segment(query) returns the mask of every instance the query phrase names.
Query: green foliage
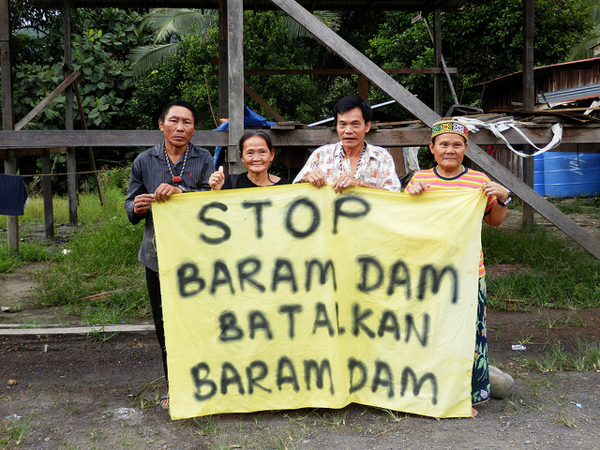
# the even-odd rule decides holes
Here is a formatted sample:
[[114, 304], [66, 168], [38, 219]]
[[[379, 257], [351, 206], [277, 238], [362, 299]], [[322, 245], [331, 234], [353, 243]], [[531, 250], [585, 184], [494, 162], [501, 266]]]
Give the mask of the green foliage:
[[[476, 94], [460, 92], [461, 88], [521, 69], [522, 56], [522, 6], [520, 0], [500, 1], [470, 0], [461, 13], [443, 13], [444, 53], [448, 65], [458, 69], [454, 82], [464, 103], [477, 103]], [[405, 67], [420, 68], [433, 66], [433, 52], [431, 39], [423, 22], [411, 24], [414, 13], [394, 12], [371, 14], [344, 12], [335, 21], [336, 28], [342, 37], [383, 67]], [[319, 68], [347, 68], [347, 64], [311, 39], [292, 39], [284, 15], [279, 12], [246, 12], [244, 18], [244, 59], [246, 69]], [[247, 76], [245, 82], [286, 118], [307, 123], [328, 116], [334, 103], [341, 97], [357, 91], [356, 77], [344, 76]], [[196, 104], [201, 114], [200, 128], [213, 128], [215, 124], [209, 108], [209, 92], [214, 114], [218, 108], [216, 67], [210, 60], [217, 57], [217, 31], [214, 26], [207, 32], [178, 35], [181, 42], [179, 53], [183, 67], [182, 83], [172, 90], [171, 98], [182, 96]], [[535, 14], [536, 23], [535, 56], [537, 64], [550, 64], [564, 61], [571, 46], [591, 28], [587, 4], [580, 0], [565, 0], [558, 2], [537, 0]], [[427, 104], [433, 105], [433, 76], [426, 74], [394, 75], [394, 77]], [[372, 104], [387, 99], [387, 95], [371, 86], [370, 97]], [[395, 105], [385, 109], [401, 117], [407, 113]], [[246, 104], [262, 114], [267, 115], [253, 100], [246, 98]], [[453, 101], [447, 89], [443, 101], [449, 106]]]
[[582, 0], [582, 3], [587, 3], [589, 7], [589, 19], [593, 26], [593, 28], [571, 49], [570, 58], [572, 60], [579, 60], [593, 57], [593, 52], [592, 48], [600, 42], [600, 1], [596, 0]]
[[[98, 10], [76, 9], [72, 11], [72, 54], [73, 68], [82, 72], [77, 81], [87, 124], [92, 128], [118, 129], [127, 128], [127, 122], [123, 120], [123, 103], [130, 93], [132, 75], [131, 62], [127, 57], [130, 48], [145, 42], [137, 32], [137, 26], [142, 16], [136, 13], [112, 8]], [[36, 38], [25, 34], [15, 36], [22, 57], [14, 66], [14, 85], [15, 117], [21, 117], [25, 115], [63, 81], [63, 36], [59, 29], [60, 22], [56, 19], [49, 22], [45, 31]], [[61, 94], [28, 124], [28, 129], [64, 129], [65, 96]], [[81, 127], [76, 103], [74, 104], [75, 125]]]
[[218, 18], [218, 10], [204, 10], [181, 8], [157, 8], [151, 10], [145, 17], [140, 28], [150, 29], [154, 34], [154, 40], [152, 45], [137, 48], [132, 50], [132, 58], [135, 72], [138, 77], [144, 74], [150, 68], [164, 62], [179, 51], [182, 37], [187, 34], [203, 35], [214, 25]]
[[114, 190], [119, 193], [123, 195], [127, 192], [131, 168], [127, 167], [122, 169], [113, 169], [105, 171], [100, 174], [100, 181], [105, 188], [110, 190]]
[[[465, 87], [522, 69], [522, 0], [468, 0], [460, 13], [442, 13], [443, 53], [448, 67], [457, 67], [457, 74], [452, 77], [461, 103], [475, 103], [474, 94], [459, 92]], [[535, 29], [534, 50], [536, 66], [564, 62], [568, 57], [570, 48], [591, 29], [588, 5], [582, 0], [535, 0]], [[386, 67], [433, 67], [433, 59], [431, 39], [422, 21], [411, 26], [410, 20], [415, 14], [399, 12], [387, 12], [377, 34], [370, 41], [370, 48], [365, 51], [374, 61]], [[432, 105], [433, 81], [431, 75], [394, 76], [406, 87], [426, 103]], [[449, 106], [453, 101], [447, 94], [443, 102]]]
[[[135, 125], [124, 109], [126, 100], [130, 98], [134, 88], [132, 66], [128, 56], [131, 48], [145, 43], [148, 38], [139, 33], [138, 26], [143, 17], [139, 13], [112, 8], [94, 9], [77, 9], [72, 9], [72, 67], [82, 73], [76, 81], [87, 128], [93, 129], [132, 129]], [[19, 16], [22, 27], [15, 30], [12, 39], [14, 44], [13, 69], [13, 79], [15, 118], [17, 122], [27, 114], [55, 89], [63, 80], [64, 38], [62, 30], [62, 15], [47, 13], [41, 18], [29, 14], [36, 9], [27, 6], [27, 1], [21, 14], [15, 4], [11, 4], [16, 23]], [[65, 96], [63, 92], [24, 127], [30, 130], [65, 129]], [[40, 173], [42, 168], [38, 157], [24, 157], [19, 159], [19, 168], [23, 174]], [[119, 151], [113, 148], [106, 149], [96, 148], [95, 152], [96, 158], [113, 161], [119, 158]], [[63, 155], [53, 155], [53, 169], [62, 174], [67, 171]], [[83, 128], [76, 95], [73, 99], [73, 116], [75, 129]], [[53, 178], [53, 191], [60, 194], [66, 191], [66, 178]], [[88, 189], [95, 186], [95, 181], [87, 175], [78, 179], [81, 188]], [[83, 171], [90, 169], [88, 159], [78, 160], [78, 170]], [[26, 24], [30, 28], [23, 29]]]
[[[293, 69], [306, 68], [310, 49], [301, 45], [303, 39], [293, 40], [289, 35], [289, 31], [286, 27], [284, 14], [277, 12], [262, 12], [258, 13], [246, 12], [244, 16], [244, 60], [246, 69]], [[218, 109], [218, 77], [214, 72], [217, 67], [211, 60], [218, 57], [218, 31], [214, 26], [205, 34], [184, 35], [181, 54], [183, 66], [184, 81], [181, 86], [181, 95], [195, 104], [202, 115], [197, 128], [214, 128], [215, 124], [210, 112], [209, 95], [216, 116]], [[245, 82], [276, 110], [287, 119], [309, 122], [319, 115], [320, 108], [317, 101], [317, 89], [311, 77], [302, 75], [289, 75], [267, 76], [254, 75], [245, 77]], [[268, 114], [253, 100], [246, 96], [245, 101], [250, 108], [271, 119]], [[209, 86], [208, 92], [205, 84]]]
[[[178, 86], [180, 90], [182, 97], [194, 104], [199, 112], [198, 129], [212, 129], [216, 127], [212, 114], [218, 115], [218, 75], [214, 73], [218, 67], [211, 62], [211, 58], [218, 58], [218, 31], [217, 27], [212, 27], [204, 35], [192, 34], [184, 36], [182, 44], [181, 61], [183, 80]], [[211, 103], [213, 109], [211, 113]]]
[[141, 129], [154, 130], [158, 128], [158, 118], [163, 106], [173, 100], [183, 97], [180, 87], [183, 76], [180, 61], [174, 57], [168, 57], [164, 63], [152, 68], [142, 77], [135, 81], [135, 90], [132, 95], [126, 106], [127, 111], [127, 115], [130, 119], [129, 127], [136, 129]]

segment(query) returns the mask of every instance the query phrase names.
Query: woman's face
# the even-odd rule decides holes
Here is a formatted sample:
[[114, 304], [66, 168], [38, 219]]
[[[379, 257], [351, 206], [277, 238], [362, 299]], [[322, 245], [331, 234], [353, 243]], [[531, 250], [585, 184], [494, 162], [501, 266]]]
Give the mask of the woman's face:
[[444, 133], [436, 137], [434, 143], [430, 143], [429, 146], [439, 167], [446, 173], [450, 173], [460, 169], [467, 147], [465, 140], [462, 136], [454, 133]]
[[194, 118], [190, 110], [181, 106], [172, 106], [165, 116], [164, 122], [159, 119], [159, 128], [163, 133], [167, 144], [178, 148], [187, 146], [193, 135], [195, 130]]
[[271, 162], [274, 158], [275, 152], [270, 150], [265, 140], [259, 136], [253, 136], [244, 141], [241, 159], [248, 171], [257, 174], [267, 171]]

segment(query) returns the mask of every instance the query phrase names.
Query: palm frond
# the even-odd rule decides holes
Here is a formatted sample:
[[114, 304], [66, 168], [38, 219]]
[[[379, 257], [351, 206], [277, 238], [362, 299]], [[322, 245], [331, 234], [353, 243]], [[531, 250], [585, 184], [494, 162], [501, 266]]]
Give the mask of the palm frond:
[[177, 52], [180, 39], [172, 39], [173, 36], [181, 36], [191, 33], [205, 33], [214, 24], [218, 17], [218, 10], [209, 10], [187, 9], [158, 8], [150, 10], [140, 25], [141, 29], [147, 28], [152, 29], [155, 34], [154, 45], [139, 47], [132, 51], [130, 57], [133, 62], [134, 77], [142, 77], [149, 67], [160, 64], [170, 54]]
[[157, 65], [164, 61], [169, 55], [177, 52], [180, 43], [178, 42], [168, 44], [147, 46], [139, 47], [133, 50], [130, 56], [133, 62], [134, 77], [137, 78], [143, 76], [150, 67]]
[[590, 17], [594, 23], [600, 23], [600, 1], [591, 1], [590, 4]]
[[167, 41], [174, 35], [184, 35], [192, 32], [201, 33], [205, 33], [212, 24], [214, 24], [218, 17], [218, 10], [205, 10], [204, 13], [200, 10], [196, 9], [184, 9], [158, 8], [150, 11], [142, 23], [141, 27], [154, 29], [155, 33], [155, 44]]
[[599, 43], [600, 43], [600, 30], [595, 30], [594, 33], [589, 35], [576, 46], [571, 49], [569, 57], [569, 61], [575, 61], [585, 59], [592, 57], [592, 52], [591, 48]]

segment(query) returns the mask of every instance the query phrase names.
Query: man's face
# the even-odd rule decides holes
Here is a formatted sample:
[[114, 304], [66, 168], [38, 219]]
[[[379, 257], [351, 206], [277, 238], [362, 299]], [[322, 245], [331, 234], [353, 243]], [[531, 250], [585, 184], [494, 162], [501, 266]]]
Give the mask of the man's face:
[[187, 146], [193, 135], [195, 130], [194, 118], [190, 110], [181, 106], [172, 106], [165, 116], [164, 122], [159, 119], [159, 128], [163, 133], [168, 146], [179, 148]]
[[345, 150], [348, 151], [358, 151], [358, 149], [362, 150], [364, 143], [364, 139], [366, 134], [370, 129], [371, 122], [365, 122], [361, 109], [357, 107], [343, 113], [338, 113], [336, 127], [339, 138], [342, 143]]

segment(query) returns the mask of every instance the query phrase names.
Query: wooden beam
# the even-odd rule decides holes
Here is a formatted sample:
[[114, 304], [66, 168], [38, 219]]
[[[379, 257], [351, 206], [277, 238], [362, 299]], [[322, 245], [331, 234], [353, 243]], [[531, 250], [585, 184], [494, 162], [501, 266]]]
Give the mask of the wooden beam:
[[270, 0], [311, 33], [327, 47], [362, 74], [405, 108], [430, 127], [440, 117], [392, 78], [382, 69], [365, 56], [356, 50], [333, 31], [293, 0]]
[[[18, 148], [20, 149], [12, 150], [0, 149], [0, 160], [6, 159], [7, 151], [13, 151], [16, 157], [29, 156], [40, 156], [44, 154], [45, 150], [44, 148]], [[49, 153], [58, 153], [60, 152], [59, 148], [51, 148]]]
[[14, 125], [13, 99], [11, 57], [10, 44], [11, 31], [9, 18], [10, 16], [9, 0], [0, 0], [0, 76], [2, 81], [1, 85], [2, 99], [2, 121], [4, 130], [14, 130]]
[[[43, 147], [151, 147], [164, 140], [162, 133], [157, 130], [37, 130], [35, 131], [0, 131], [0, 159], [7, 159], [7, 150], [17, 150], [16, 156], [40, 155]], [[424, 126], [372, 130], [368, 135], [369, 142], [378, 145], [387, 146], [419, 146], [428, 144], [430, 129]], [[565, 144], [579, 144], [581, 152], [598, 152], [600, 139], [600, 127], [572, 127], [564, 126], [562, 145], [553, 151], [560, 151]], [[324, 132], [329, 134], [329, 130], [310, 128], [285, 131], [269, 131], [286, 142], [285, 146], [312, 146]], [[228, 131], [196, 130], [191, 143], [201, 147], [228, 146]], [[549, 124], [534, 127], [521, 127], [535, 145], [544, 146], [553, 138]], [[471, 135], [471, 141], [479, 145], [504, 145], [503, 141], [497, 138], [487, 130], [483, 129]], [[514, 145], [523, 146], [526, 142], [520, 134], [513, 130], [508, 130], [503, 134]]]
[[[246, 69], [244, 72], [244, 76], [261, 75], [342, 75], [355, 75], [361, 73], [355, 69]], [[444, 73], [443, 68], [390, 68], [382, 70], [389, 74], [440, 74]], [[454, 68], [448, 68], [448, 73], [456, 73], [458, 69]]]
[[64, 326], [36, 328], [20, 328], [4, 325], [0, 327], [0, 336], [7, 336], [30, 335], [35, 336], [58, 335], [101, 333], [134, 332], [146, 332], [155, 331], [155, 326], [152, 324], [142, 324], [138, 325], [126, 324], [118, 325], [96, 326], [82, 326], [64, 327]]
[[[160, 142], [164, 141], [164, 134], [158, 130], [38, 130], [34, 131], [0, 131], [0, 149], [25, 149], [51, 147], [61, 147], [65, 146], [72, 147], [148, 147], [153, 146]], [[192, 140], [195, 145], [204, 146], [227, 146], [228, 131], [197, 130]]]
[[270, 115], [275, 119], [275, 121], [281, 122], [285, 122], [285, 118], [282, 116], [272, 107], [257, 93], [253, 90], [244, 82], [244, 92], [253, 99]]
[[[439, 116], [388, 75], [374, 63], [350, 45], [339, 36], [293, 0], [270, 0], [295, 20], [335, 53], [366, 76], [381, 89], [429, 127], [441, 117]], [[497, 162], [488, 154], [475, 144], [474, 140], [470, 140], [466, 155], [490, 175], [509, 188], [520, 198], [531, 205], [540, 213], [597, 258], [600, 259], [600, 242], [587, 233], [549, 202], [541, 198], [532, 188], [528, 186]]]
[[469, 158], [476, 162], [483, 170], [490, 174], [500, 182], [506, 186], [524, 202], [532, 205], [534, 209], [594, 256], [600, 260], [600, 242], [580, 227], [549, 202], [541, 198], [533, 189], [513, 175], [510, 171], [499, 164], [479, 147], [470, 143], [467, 154]]
[[20, 130], [26, 125], [49, 104], [77, 79], [80, 75], [80, 71], [75, 71], [70, 75], [56, 88], [45, 98], [37, 105], [22, 119], [15, 125], [15, 130]]

